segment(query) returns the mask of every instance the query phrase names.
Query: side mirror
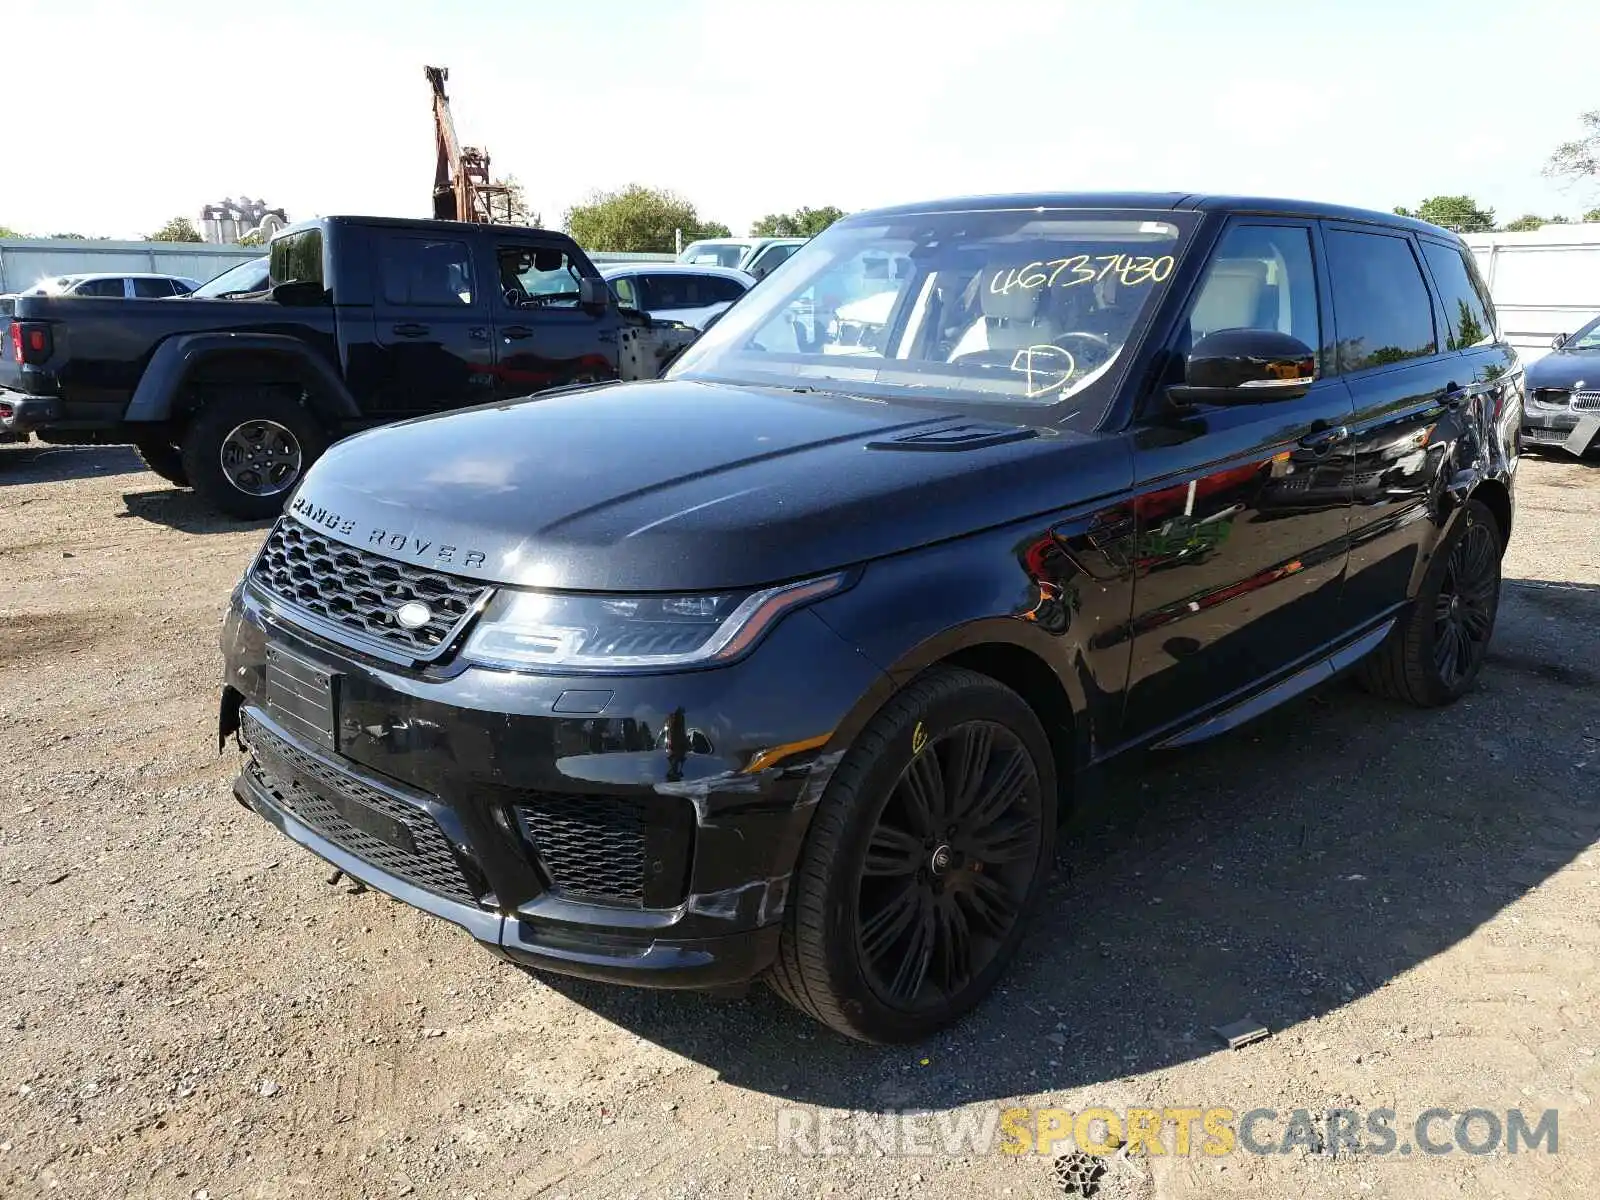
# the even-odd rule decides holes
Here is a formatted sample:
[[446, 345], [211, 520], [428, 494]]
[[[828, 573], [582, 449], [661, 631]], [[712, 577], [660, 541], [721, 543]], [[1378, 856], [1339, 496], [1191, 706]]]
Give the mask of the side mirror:
[[603, 279], [584, 277], [579, 279], [578, 292], [578, 302], [580, 307], [589, 310], [601, 310], [609, 306], [613, 298], [609, 287]]
[[1551, 345], [1551, 350], [1558, 350], [1562, 348], [1568, 339], [1569, 335], [1565, 333], [1556, 334], [1552, 340]]
[[326, 300], [326, 291], [320, 282], [312, 281], [290, 280], [273, 285], [270, 290], [272, 300], [280, 304], [292, 306], [306, 306], [323, 304]]
[[1235, 329], [1213, 332], [1195, 344], [1186, 358], [1185, 383], [1169, 388], [1169, 395], [1178, 402], [1229, 405], [1261, 403], [1297, 398], [1306, 394], [1315, 378], [1316, 362], [1315, 351], [1290, 335], [1271, 330]]

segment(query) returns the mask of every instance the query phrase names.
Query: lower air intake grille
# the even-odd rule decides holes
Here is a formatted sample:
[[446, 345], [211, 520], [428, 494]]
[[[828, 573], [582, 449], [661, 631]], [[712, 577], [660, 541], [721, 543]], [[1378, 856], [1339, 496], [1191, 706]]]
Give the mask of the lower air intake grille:
[[1576, 410], [1600, 410], [1600, 391], [1577, 391], [1572, 394], [1571, 407]]
[[[247, 711], [243, 716], [242, 734], [254, 757], [250, 768], [256, 779], [285, 810], [320, 835], [388, 875], [452, 901], [474, 906], [478, 903], [440, 827], [422, 809], [391, 798], [285, 741]], [[359, 827], [352, 819], [377, 828], [400, 829], [393, 840]]]
[[525, 836], [531, 841], [556, 890], [575, 898], [639, 907], [644, 905], [647, 822], [643, 804], [623, 798], [549, 795], [515, 806], [514, 811]]

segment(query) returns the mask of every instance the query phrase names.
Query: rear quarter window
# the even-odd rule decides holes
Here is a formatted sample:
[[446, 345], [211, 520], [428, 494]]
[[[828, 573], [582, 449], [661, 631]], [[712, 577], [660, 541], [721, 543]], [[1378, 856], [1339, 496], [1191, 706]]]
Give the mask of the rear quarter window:
[[1474, 285], [1468, 262], [1459, 250], [1424, 240], [1422, 248], [1445, 311], [1448, 337], [1447, 348], [1454, 350], [1489, 344], [1496, 340], [1493, 322], [1483, 297]]

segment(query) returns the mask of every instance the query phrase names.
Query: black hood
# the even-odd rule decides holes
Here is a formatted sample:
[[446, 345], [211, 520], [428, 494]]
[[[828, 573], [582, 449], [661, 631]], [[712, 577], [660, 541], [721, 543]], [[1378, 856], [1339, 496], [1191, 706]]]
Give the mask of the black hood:
[[1525, 386], [1530, 390], [1549, 388], [1572, 389], [1582, 384], [1600, 391], [1600, 349], [1566, 350], [1551, 351], [1525, 367]]
[[343, 541], [397, 558], [497, 582], [577, 590], [697, 590], [763, 584], [812, 575], [1117, 491], [1131, 484], [1131, 461], [1096, 436], [1016, 425], [839, 395], [672, 380], [600, 386], [387, 426], [337, 444], [313, 467], [289, 504], [291, 514]]

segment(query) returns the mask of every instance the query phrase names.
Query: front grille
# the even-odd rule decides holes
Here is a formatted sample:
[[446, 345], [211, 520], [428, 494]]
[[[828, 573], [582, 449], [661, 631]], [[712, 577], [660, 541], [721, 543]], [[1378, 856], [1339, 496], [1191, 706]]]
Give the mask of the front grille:
[[513, 810], [525, 836], [529, 839], [557, 891], [574, 897], [639, 907], [644, 905], [647, 821], [643, 803], [622, 797], [541, 795], [536, 802], [517, 805]]
[[1600, 410], [1600, 391], [1577, 391], [1572, 394], [1571, 407], [1577, 410]]
[[[286, 516], [276, 524], [251, 570], [251, 579], [262, 589], [314, 623], [332, 626], [355, 641], [423, 661], [439, 657], [448, 647], [490, 590], [482, 583], [392, 560], [336, 541]], [[403, 628], [396, 620], [395, 611], [409, 601], [421, 601], [432, 613], [428, 621], [416, 629]]]
[[[242, 735], [254, 757], [250, 770], [281, 807], [322, 836], [386, 874], [451, 901], [476, 906], [477, 901], [438, 824], [422, 809], [390, 797], [290, 744], [246, 710], [242, 719]], [[364, 807], [406, 827], [416, 851], [392, 843], [353, 825], [332, 796]]]

